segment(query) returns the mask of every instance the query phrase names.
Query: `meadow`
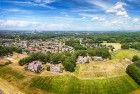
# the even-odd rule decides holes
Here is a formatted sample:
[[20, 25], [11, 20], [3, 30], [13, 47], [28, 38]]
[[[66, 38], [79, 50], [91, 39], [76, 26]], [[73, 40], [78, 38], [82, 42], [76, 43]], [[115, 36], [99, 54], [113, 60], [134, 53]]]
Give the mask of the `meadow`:
[[30, 87], [38, 88], [42, 90], [44, 90], [58, 94], [126, 94], [138, 88], [138, 85], [127, 75], [123, 75], [125, 76], [120, 76], [116, 77], [101, 79], [92, 79], [88, 80], [84, 79], [79, 79], [73, 76], [66, 76], [48, 77], [36, 77], [31, 80], [32, 83], [31, 83]]
[[140, 51], [132, 49], [127, 49], [123, 50], [119, 50], [112, 53], [112, 59], [119, 59], [128, 58], [133, 59], [131, 58], [135, 55], [140, 56]]

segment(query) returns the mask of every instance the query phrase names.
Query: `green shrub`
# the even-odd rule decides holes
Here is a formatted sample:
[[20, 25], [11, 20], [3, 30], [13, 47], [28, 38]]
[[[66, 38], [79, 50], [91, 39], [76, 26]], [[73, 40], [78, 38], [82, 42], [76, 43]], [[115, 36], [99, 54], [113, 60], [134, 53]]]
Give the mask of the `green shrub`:
[[129, 44], [125, 44], [127, 43], [121, 45], [122, 50], [123, 49], [129, 49], [130, 48]]
[[23, 65], [27, 64], [32, 61], [34, 60], [30, 57], [25, 57], [27, 58], [24, 58], [19, 61], [19, 65], [23, 66]]
[[140, 60], [140, 58], [136, 55], [134, 55], [132, 59], [133, 62]]
[[140, 64], [140, 61], [138, 61], [130, 65], [126, 68], [126, 71], [130, 77], [131, 76], [140, 86], [140, 66], [139, 68]]
[[67, 57], [63, 63], [63, 65], [66, 71], [74, 72], [75, 70], [76, 64], [75, 59], [74, 61], [72, 57]]

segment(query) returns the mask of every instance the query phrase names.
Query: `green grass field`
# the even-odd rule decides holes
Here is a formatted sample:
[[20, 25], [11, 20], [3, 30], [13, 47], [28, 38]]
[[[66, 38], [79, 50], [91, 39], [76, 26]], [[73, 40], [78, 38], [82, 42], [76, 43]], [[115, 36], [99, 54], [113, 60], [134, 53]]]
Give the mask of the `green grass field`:
[[18, 79], [23, 79], [24, 77], [25, 76], [21, 73], [17, 71], [12, 69], [13, 68], [8, 67], [4, 66], [6, 67], [0, 67], [0, 76], [1, 78], [12, 77]]
[[112, 53], [112, 59], [117, 59], [130, 58], [131, 59], [134, 55], [138, 55], [140, 58], [140, 51], [132, 49], [128, 49], [130, 50], [119, 50]]
[[138, 85], [127, 75], [123, 75], [125, 76], [120, 76], [111, 78], [101, 79], [95, 79], [85, 80], [79, 79], [75, 77], [71, 76], [66, 76], [48, 77], [36, 77], [32, 79], [30, 87], [38, 88], [42, 90], [44, 90], [58, 94], [127, 94], [129, 92], [138, 88]]

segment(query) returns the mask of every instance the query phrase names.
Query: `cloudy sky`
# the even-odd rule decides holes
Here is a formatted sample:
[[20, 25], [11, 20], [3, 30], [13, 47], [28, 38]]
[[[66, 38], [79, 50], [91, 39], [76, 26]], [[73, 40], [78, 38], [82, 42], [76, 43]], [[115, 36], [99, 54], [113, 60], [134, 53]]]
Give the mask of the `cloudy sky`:
[[3, 30], [35, 30], [33, 29], [40, 30], [44, 30], [48, 31], [52, 30], [59, 30], [57, 31], [65, 30], [69, 31], [71, 30], [78, 31], [82, 30], [83, 31], [113, 31], [118, 30], [116, 31], [127, 30], [140, 30], [140, 0], [0, 0], [0, 29]]

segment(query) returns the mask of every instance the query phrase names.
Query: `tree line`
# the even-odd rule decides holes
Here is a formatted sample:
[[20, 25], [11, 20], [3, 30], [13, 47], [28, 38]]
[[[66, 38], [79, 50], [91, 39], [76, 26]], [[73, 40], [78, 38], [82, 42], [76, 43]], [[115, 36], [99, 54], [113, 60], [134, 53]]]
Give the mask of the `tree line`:
[[[140, 32], [97, 32], [99, 33], [95, 32], [39, 32], [29, 33], [28, 31], [24, 32], [23, 30], [23, 32], [13, 31], [14, 32], [8, 31], [10, 32], [6, 31], [8, 32], [4, 31], [6, 32], [2, 31], [4, 32], [0, 32], [0, 38], [10, 39], [14, 39], [18, 37], [17, 36], [21, 39], [25, 40], [28, 39], [26, 40], [32, 39], [30, 40], [35, 39], [46, 39], [50, 38], [63, 37], [70, 38], [68, 37], [81, 38], [87, 38], [93, 40], [94, 43], [99, 43], [104, 41], [116, 43], [125, 43], [136, 42], [140, 42]], [[79, 34], [76, 34], [77, 33]]]

